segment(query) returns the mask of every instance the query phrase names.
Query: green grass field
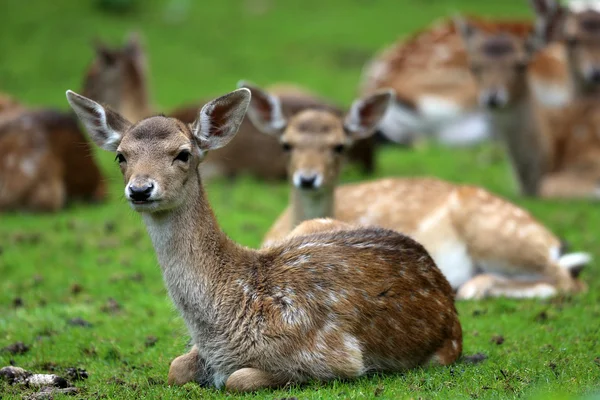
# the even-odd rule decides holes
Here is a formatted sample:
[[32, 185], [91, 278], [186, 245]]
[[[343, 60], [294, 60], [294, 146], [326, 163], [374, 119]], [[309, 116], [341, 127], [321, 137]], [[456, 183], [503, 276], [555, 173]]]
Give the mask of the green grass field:
[[[265, 14], [255, 14], [245, 6], [260, 1], [224, 0], [211, 2], [138, 0], [134, 11], [118, 15], [98, 10], [95, 1], [2, 0], [0, 90], [36, 106], [46, 105], [67, 109], [64, 90], [80, 88], [84, 69], [92, 57], [91, 40], [97, 36], [119, 44], [128, 30], [137, 29], [143, 34], [149, 56], [152, 95], [156, 105], [166, 110], [189, 101], [230, 91], [242, 77], [262, 85], [281, 80], [301, 83], [347, 105], [353, 100], [362, 64], [378, 48], [429, 23], [432, 19], [458, 11], [501, 17], [529, 16], [524, 0], [302, 0], [273, 1]], [[0, 214], [0, 349], [22, 340], [30, 349], [22, 355], [0, 350], [0, 367], [13, 363], [30, 370], [64, 375], [68, 367], [85, 368], [90, 378], [74, 383], [82, 390], [76, 398], [223, 398], [235, 396], [190, 384], [175, 389], [165, 385], [170, 360], [187, 350], [187, 335], [182, 321], [167, 296], [152, 247], [140, 219], [123, 201], [120, 174], [111, 154], [96, 153], [110, 183], [110, 201], [98, 206], [75, 205], [56, 215]], [[430, 367], [392, 376], [371, 376], [351, 382], [319, 383], [244, 396], [248, 398], [351, 399], [374, 398], [549, 398], [592, 397], [600, 394], [600, 268], [595, 264], [581, 275], [590, 285], [589, 293], [540, 301], [491, 300], [459, 303], [466, 355], [482, 353], [488, 358], [477, 364], [462, 361], [450, 367]], [[377, 176], [433, 175], [454, 181], [479, 184], [524, 206], [578, 250], [587, 250], [599, 259], [600, 214], [596, 205], [583, 202], [555, 202], [517, 199], [505, 159], [489, 146], [461, 151], [430, 146], [408, 151], [387, 147], [379, 155]], [[233, 239], [254, 247], [287, 202], [287, 186], [263, 183], [243, 177], [235, 182], [215, 181], [207, 189], [221, 226]], [[18, 398], [33, 391], [0, 383], [0, 398]], [[343, 181], [374, 179], [348, 169]]]

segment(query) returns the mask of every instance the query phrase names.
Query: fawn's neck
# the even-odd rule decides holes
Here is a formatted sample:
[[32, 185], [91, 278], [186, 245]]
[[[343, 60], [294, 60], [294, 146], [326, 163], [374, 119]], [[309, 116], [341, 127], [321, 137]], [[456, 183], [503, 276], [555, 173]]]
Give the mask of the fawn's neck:
[[538, 116], [531, 97], [528, 92], [521, 100], [504, 109], [495, 111], [490, 113], [492, 123], [497, 134], [505, 144], [519, 185], [521, 194], [529, 196], [537, 195], [541, 179], [546, 169], [548, 153], [547, 144], [538, 121]]
[[227, 311], [215, 307], [217, 297], [221, 296], [233, 274], [245, 274], [240, 265], [250, 265], [254, 253], [238, 245], [227, 237], [220, 229], [208, 202], [199, 178], [194, 182], [188, 182], [194, 187], [179, 208], [162, 213], [142, 213], [155, 250], [169, 294], [182, 315], [193, 335], [202, 327], [210, 329], [220, 314]]
[[299, 189], [294, 187], [291, 194], [291, 199], [290, 199], [293, 217], [293, 224], [292, 228], [304, 221], [316, 218], [334, 217], [334, 188], [324, 188], [318, 192]]

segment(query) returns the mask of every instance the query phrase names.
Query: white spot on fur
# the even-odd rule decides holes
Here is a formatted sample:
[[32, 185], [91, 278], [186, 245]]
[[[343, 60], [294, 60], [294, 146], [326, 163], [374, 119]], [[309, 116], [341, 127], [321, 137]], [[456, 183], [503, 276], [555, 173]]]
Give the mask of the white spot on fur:
[[34, 174], [37, 166], [37, 162], [38, 161], [33, 158], [26, 158], [21, 161], [20, 168], [23, 173], [29, 177], [32, 177]]

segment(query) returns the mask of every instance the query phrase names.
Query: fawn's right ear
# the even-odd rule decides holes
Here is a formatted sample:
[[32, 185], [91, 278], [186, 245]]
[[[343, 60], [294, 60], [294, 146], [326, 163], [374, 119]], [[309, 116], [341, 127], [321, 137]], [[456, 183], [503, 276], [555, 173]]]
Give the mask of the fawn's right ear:
[[562, 39], [563, 33], [562, 34], [564, 19], [567, 13], [567, 8], [561, 5], [558, 0], [528, 0], [535, 14], [535, 21], [534, 38], [536, 41], [536, 45], [538, 48], [547, 45], [549, 42]]
[[264, 133], [272, 135], [280, 135], [285, 129], [287, 122], [283, 114], [281, 102], [279, 98], [268, 93], [246, 81], [239, 81], [237, 87], [251, 90], [251, 99], [247, 114], [251, 121], [258, 130]]
[[109, 151], [116, 151], [124, 133], [132, 124], [116, 112], [70, 90], [66, 92], [67, 99], [72, 108], [86, 128], [88, 134], [92, 141], [102, 148]]
[[453, 19], [456, 29], [460, 34], [465, 44], [469, 44], [473, 38], [480, 30], [476, 27], [469, 21], [460, 15], [455, 15]]

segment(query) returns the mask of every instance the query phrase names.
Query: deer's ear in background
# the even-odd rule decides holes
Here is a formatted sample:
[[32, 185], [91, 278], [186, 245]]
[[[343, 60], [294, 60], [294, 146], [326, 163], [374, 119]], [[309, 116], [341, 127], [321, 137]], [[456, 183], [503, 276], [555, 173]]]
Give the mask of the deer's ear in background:
[[248, 116], [250, 120], [258, 130], [264, 133], [277, 136], [283, 133], [287, 125], [287, 121], [283, 114], [281, 102], [279, 98], [266, 92], [254, 85], [246, 81], [239, 81], [238, 86], [250, 90], [251, 94], [251, 98], [250, 105], [248, 109]]

